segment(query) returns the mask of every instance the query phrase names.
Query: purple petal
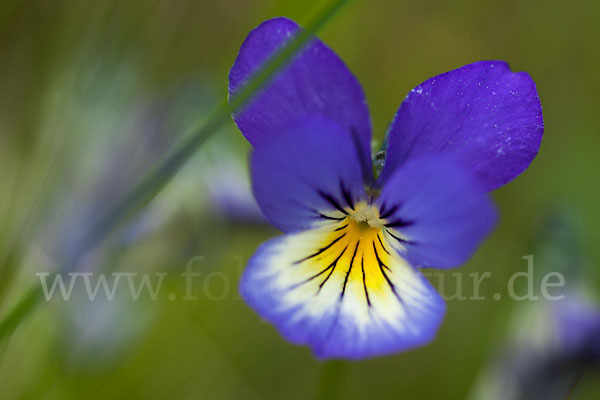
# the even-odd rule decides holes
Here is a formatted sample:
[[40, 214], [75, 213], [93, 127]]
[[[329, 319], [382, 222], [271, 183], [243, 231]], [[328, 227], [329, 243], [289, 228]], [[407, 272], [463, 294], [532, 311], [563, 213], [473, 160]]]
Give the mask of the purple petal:
[[361, 177], [361, 170], [356, 149], [349, 133], [334, 122], [321, 117], [316, 116], [307, 118], [281, 130], [276, 138], [256, 145], [251, 157], [251, 173], [254, 195], [262, 211], [273, 225], [286, 232], [308, 229], [318, 225], [333, 223], [344, 219], [353, 208], [356, 203], [366, 198]]
[[568, 293], [563, 300], [552, 302], [552, 310], [554, 319], [556, 338], [563, 351], [571, 356], [576, 355], [583, 356], [588, 360], [600, 365], [600, 308], [589, 300], [584, 297], [579, 293], [573, 291]]
[[[297, 120], [313, 114], [320, 114], [336, 122], [343, 128], [351, 132], [358, 145], [361, 160], [365, 168], [365, 179], [370, 179], [370, 148], [371, 134], [370, 119], [365, 97], [359, 82], [336, 54], [315, 37], [279, 74], [248, 106], [234, 115], [235, 122], [249, 142], [255, 145], [276, 136], [281, 128]], [[301, 29], [295, 22], [285, 18], [275, 18], [264, 22], [250, 33], [242, 45], [237, 58], [229, 74], [229, 97], [234, 97], [255, 70], [276, 50], [281, 48]]]
[[424, 155], [442, 155], [455, 160], [475, 173], [486, 190], [492, 190], [509, 182], [526, 169], [538, 152], [543, 132], [542, 110], [535, 84], [526, 72], [511, 73], [508, 65], [501, 61], [483, 61], [474, 63], [432, 78], [413, 89], [403, 102], [389, 130], [387, 158], [382, 175], [382, 181], [389, 179], [395, 170], [412, 157]]
[[385, 238], [401, 255], [414, 265], [422, 267], [451, 268], [464, 263], [483, 239], [491, 230], [495, 221], [495, 211], [481, 186], [468, 171], [450, 161], [440, 158], [426, 157], [412, 160], [398, 169], [385, 185], [376, 203], [380, 210], [380, 218], [385, 219]]
[[342, 234], [334, 227], [326, 227], [275, 238], [263, 244], [252, 257], [241, 279], [240, 288], [242, 296], [257, 313], [273, 324], [285, 338], [293, 343], [310, 346], [317, 357], [358, 359], [394, 353], [423, 345], [433, 340], [445, 313], [445, 303], [418, 270], [413, 269], [395, 252], [373, 251], [378, 246], [374, 230], [364, 236], [365, 231], [356, 227]]

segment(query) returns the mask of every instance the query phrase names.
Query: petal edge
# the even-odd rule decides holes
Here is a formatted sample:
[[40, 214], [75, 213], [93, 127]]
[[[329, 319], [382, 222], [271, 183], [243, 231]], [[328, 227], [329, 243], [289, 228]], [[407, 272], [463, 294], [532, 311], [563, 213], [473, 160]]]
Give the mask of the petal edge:
[[541, 105], [534, 82], [526, 72], [512, 72], [504, 61], [480, 61], [431, 78], [411, 90], [400, 107], [388, 131], [387, 159], [380, 179], [382, 183], [390, 178], [394, 171], [410, 159], [417, 156], [440, 155], [451, 159], [473, 171], [487, 191], [493, 190], [507, 183], [526, 170], [537, 154], [543, 135], [543, 121]]

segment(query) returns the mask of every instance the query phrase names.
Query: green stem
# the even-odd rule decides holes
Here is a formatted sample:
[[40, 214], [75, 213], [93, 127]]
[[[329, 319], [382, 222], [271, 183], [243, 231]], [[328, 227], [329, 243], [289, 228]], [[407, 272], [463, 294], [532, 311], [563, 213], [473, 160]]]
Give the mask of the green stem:
[[[71, 269], [77, 266], [81, 258], [119, 226], [147, 205], [195, 152], [207, 139], [230, 119], [230, 115], [240, 111], [251, 101], [253, 96], [263, 88], [281, 68], [285, 66], [292, 58], [310, 39], [321, 28], [351, 0], [334, 0], [320, 12], [306, 25], [306, 29], [292, 39], [284, 48], [277, 52], [254, 74], [240, 92], [228, 104], [226, 100], [222, 101], [204, 121], [195, 125], [170, 155], [162, 162], [125, 197], [104, 215], [98, 221], [90, 230], [85, 233], [78, 251], [64, 268]], [[34, 295], [28, 294], [21, 301], [0, 323], [0, 341], [2, 341], [36, 305], [43, 297], [39, 295], [39, 290], [34, 289], [29, 293], [38, 293]]]
[[344, 398], [342, 389], [344, 381], [345, 369], [346, 365], [344, 361], [338, 360], [332, 360], [325, 363], [321, 372], [318, 391], [316, 398], [318, 400], [331, 400]]
[[207, 120], [192, 128], [191, 131], [169, 156], [134, 190], [112, 209], [100, 219], [98, 223], [85, 235], [78, 253], [74, 256], [73, 263], [77, 264], [81, 256], [85, 255], [90, 249], [104, 239], [108, 234], [134, 214], [147, 205], [202, 144], [225, 123], [230, 120], [230, 115], [240, 111], [249, 103], [253, 96], [259, 92], [280, 69], [284, 67], [299, 50], [307, 43], [314, 33], [324, 26], [349, 0], [336, 0], [315, 17], [300, 34], [296, 35], [283, 49], [270, 58], [258, 72], [252, 76], [240, 92], [233, 97], [228, 105], [226, 100], [222, 101], [209, 116]]
[[41, 290], [36, 286], [35, 286], [29, 290], [18, 303], [6, 316], [0, 323], [0, 342], [19, 325], [20, 322], [36, 308], [42, 298], [43, 298]]

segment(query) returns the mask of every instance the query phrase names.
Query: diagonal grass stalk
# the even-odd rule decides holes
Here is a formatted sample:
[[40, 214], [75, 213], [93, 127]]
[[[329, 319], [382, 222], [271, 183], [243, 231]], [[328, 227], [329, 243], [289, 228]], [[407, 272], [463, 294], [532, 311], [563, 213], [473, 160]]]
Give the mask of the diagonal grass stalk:
[[[106, 212], [84, 235], [77, 252], [64, 268], [69, 269], [77, 266], [83, 256], [101, 242], [113, 231], [142, 209], [154, 198], [185, 163], [207, 139], [230, 119], [230, 115], [243, 109], [262, 88], [297, 54], [313, 35], [330, 21], [350, 0], [334, 0], [325, 7], [306, 25], [304, 30], [293, 38], [286, 46], [272, 56], [248, 81], [244, 87], [229, 103], [225, 100], [218, 104], [205, 120], [194, 125], [170, 154], [160, 163], [127, 195], [111, 209]], [[0, 342], [30, 313], [43, 298], [41, 288], [36, 286], [28, 291], [0, 323]]]

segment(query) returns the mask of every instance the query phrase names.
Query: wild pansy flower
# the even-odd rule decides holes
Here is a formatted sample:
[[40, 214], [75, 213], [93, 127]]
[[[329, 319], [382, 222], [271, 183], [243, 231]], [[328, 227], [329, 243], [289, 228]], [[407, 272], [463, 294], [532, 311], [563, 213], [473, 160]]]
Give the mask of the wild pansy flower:
[[570, 398], [569, 392], [574, 391], [579, 379], [600, 367], [600, 308], [588, 295], [580, 284], [565, 290], [563, 299], [554, 301], [542, 299], [520, 306], [511, 314], [507, 325], [511, 328], [508, 337], [502, 345], [497, 347], [489, 361], [484, 367], [469, 398], [474, 400], [483, 398], [491, 400], [546, 400]]
[[501, 342], [493, 346], [489, 359], [483, 366], [468, 399], [505, 400], [545, 400], [575, 398], [583, 394], [578, 387], [581, 378], [584, 386], [592, 381], [591, 376], [600, 366], [600, 306], [587, 273], [596, 267], [589, 262], [589, 257], [583, 250], [579, 233], [579, 216], [576, 210], [565, 204], [554, 205], [542, 214], [541, 223], [534, 236], [532, 254], [535, 261], [535, 273], [532, 278], [534, 287], [540, 287], [550, 273], [560, 273], [564, 278], [565, 286], [553, 288], [550, 297], [542, 292], [536, 301], [515, 302], [506, 322], [507, 331], [501, 335]]
[[[361, 358], [398, 352], [428, 343], [434, 338], [446, 310], [444, 301], [421, 274], [420, 267], [452, 268], [464, 263], [493, 226], [496, 214], [485, 192], [503, 185], [526, 169], [538, 151], [543, 131], [541, 107], [534, 83], [527, 73], [512, 73], [505, 62], [477, 62], [427, 80], [408, 94], [392, 122], [387, 139], [387, 155], [381, 175], [376, 179], [372, 173], [370, 117], [361, 85], [334, 52], [315, 37], [246, 108], [232, 117], [253, 148], [250, 165], [254, 196], [266, 217], [286, 234], [263, 243], [250, 260], [241, 280], [241, 295], [262, 317], [274, 324], [285, 338], [294, 343], [310, 346], [319, 358]], [[277, 18], [264, 22], [248, 35], [229, 74], [230, 96], [234, 96], [255, 70], [302, 28], [289, 19]]]

